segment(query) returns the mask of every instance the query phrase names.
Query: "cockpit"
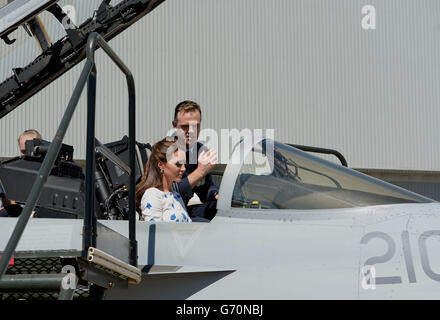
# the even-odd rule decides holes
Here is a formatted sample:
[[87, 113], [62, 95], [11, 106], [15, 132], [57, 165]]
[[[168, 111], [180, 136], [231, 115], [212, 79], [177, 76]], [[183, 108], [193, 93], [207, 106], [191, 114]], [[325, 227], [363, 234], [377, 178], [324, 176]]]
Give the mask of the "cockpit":
[[[224, 175], [220, 194], [226, 198], [221, 200], [225, 206], [229, 200], [230, 207], [235, 208], [274, 209], [296, 209], [301, 210], [346, 208], [405, 203], [424, 203], [433, 202], [433, 200], [334, 163], [284, 144], [268, 139], [262, 139], [246, 149], [244, 144], [236, 147], [235, 153], [241, 155], [227, 167]], [[241, 157], [240, 161], [236, 160]], [[234, 160], [234, 156], [230, 159]]]

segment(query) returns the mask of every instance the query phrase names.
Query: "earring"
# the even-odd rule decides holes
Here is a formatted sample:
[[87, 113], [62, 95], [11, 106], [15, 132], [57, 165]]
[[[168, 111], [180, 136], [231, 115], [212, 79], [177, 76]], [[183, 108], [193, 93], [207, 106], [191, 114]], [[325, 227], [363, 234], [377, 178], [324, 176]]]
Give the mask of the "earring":
[[164, 170], [162, 169], [160, 169], [160, 173], [163, 174], [164, 172]]

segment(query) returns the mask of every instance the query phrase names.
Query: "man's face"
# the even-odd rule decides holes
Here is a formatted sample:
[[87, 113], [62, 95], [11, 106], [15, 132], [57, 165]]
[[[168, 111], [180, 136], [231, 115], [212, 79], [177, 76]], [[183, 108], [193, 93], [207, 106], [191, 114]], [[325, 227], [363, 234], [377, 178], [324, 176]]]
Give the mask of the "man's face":
[[19, 142], [20, 152], [23, 157], [26, 153], [26, 149], [25, 142], [32, 139], [37, 138], [31, 135], [25, 135], [21, 137]]
[[199, 110], [194, 110], [196, 111], [192, 111], [186, 112], [182, 111], [177, 114], [177, 123], [173, 122], [174, 127], [181, 130], [184, 134], [187, 147], [191, 147], [195, 143], [196, 143], [200, 132], [200, 128], [201, 116]]

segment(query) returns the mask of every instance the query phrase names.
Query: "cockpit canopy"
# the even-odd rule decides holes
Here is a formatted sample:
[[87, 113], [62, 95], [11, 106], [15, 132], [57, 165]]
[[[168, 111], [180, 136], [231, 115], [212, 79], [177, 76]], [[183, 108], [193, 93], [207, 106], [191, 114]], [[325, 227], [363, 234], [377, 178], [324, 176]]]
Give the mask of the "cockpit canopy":
[[420, 203], [433, 202], [433, 200], [355, 171], [314, 156], [284, 144], [265, 139], [254, 145], [252, 149], [244, 158], [233, 190], [231, 207], [271, 209], [324, 209], [358, 207], [377, 205], [405, 203]]

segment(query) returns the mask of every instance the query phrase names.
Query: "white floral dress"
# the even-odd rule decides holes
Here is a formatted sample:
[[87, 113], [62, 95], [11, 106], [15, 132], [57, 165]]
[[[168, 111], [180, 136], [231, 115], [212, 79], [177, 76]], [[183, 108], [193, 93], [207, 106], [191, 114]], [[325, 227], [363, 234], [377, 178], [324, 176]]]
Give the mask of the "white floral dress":
[[179, 194], [175, 192], [164, 192], [156, 188], [148, 188], [145, 192], [141, 200], [142, 220], [153, 222], [161, 221], [183, 223], [192, 222], [186, 210], [183, 200]]

